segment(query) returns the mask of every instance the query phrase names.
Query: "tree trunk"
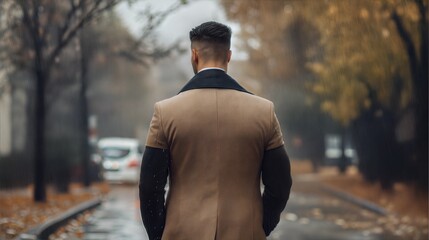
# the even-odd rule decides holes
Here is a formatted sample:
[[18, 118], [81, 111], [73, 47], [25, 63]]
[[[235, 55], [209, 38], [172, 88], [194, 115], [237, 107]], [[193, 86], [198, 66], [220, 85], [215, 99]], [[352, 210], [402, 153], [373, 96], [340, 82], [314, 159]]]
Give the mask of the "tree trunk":
[[403, 180], [404, 172], [404, 161], [402, 149], [395, 139], [395, 133], [396, 121], [393, 112], [382, 108], [365, 110], [362, 115], [354, 122], [352, 127], [355, 146], [359, 157], [359, 169], [365, 179], [371, 182], [379, 182], [384, 190], [391, 190], [395, 182]]
[[34, 169], [34, 201], [39, 202], [46, 202], [45, 170], [45, 79], [45, 75], [42, 69], [41, 65], [40, 60], [36, 60], [36, 78], [35, 101], [35, 108], [34, 135], [34, 150], [35, 154]]
[[[402, 20], [395, 10], [392, 12], [392, 19], [394, 22], [399, 35], [406, 49], [409, 61], [410, 72], [412, 78], [414, 98], [413, 103], [415, 118], [416, 135], [414, 139], [415, 155], [411, 157], [416, 173], [415, 177], [419, 186], [427, 191], [428, 183], [427, 179], [428, 175], [428, 89], [428, 38], [427, 19], [426, 15], [427, 9], [422, 0], [415, 0], [420, 13], [419, 32], [421, 42], [419, 52], [417, 49], [417, 44], [414, 43], [410, 34], [406, 29]], [[420, 56], [417, 55], [418, 51]]]
[[88, 70], [89, 60], [84, 48], [82, 48], [83, 44], [82, 43], [82, 39], [80, 36], [81, 56], [80, 60], [81, 66], [81, 72], [80, 79], [81, 83], [80, 94], [81, 123], [81, 151], [82, 157], [83, 179], [83, 184], [85, 187], [89, 187], [91, 183], [90, 168], [90, 148], [88, 138], [89, 134], [88, 123], [88, 107], [87, 94]]
[[428, 125], [428, 90], [429, 92], [428, 83], [429, 79], [428, 68], [428, 23], [426, 13], [428, 7], [424, 5], [422, 0], [417, 1], [420, 12], [420, 34], [421, 38], [420, 47], [420, 62], [417, 69], [418, 73], [412, 75], [418, 77], [413, 80], [416, 92], [416, 134], [417, 132], [416, 141], [417, 158], [418, 166], [417, 181], [421, 189], [428, 191]]
[[26, 171], [29, 173], [28, 179], [35, 179], [34, 173], [34, 169], [35, 165], [33, 166], [35, 162], [35, 137], [34, 133], [35, 127], [34, 129], [35, 124], [32, 120], [36, 118], [35, 109], [35, 93], [34, 95], [35, 88], [34, 81], [28, 80], [26, 91], [26, 113], [25, 132], [26, 136], [24, 149], [22, 154], [25, 159], [26, 164], [28, 164], [27, 168], [30, 170]]

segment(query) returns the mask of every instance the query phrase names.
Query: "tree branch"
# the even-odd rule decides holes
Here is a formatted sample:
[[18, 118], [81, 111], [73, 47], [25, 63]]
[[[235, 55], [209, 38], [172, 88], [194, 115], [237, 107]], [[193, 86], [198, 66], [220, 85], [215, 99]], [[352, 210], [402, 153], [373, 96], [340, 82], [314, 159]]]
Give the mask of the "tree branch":
[[423, 0], [414, 0], [417, 5], [417, 6], [419, 10], [420, 15], [422, 18], [420, 19], [426, 20], [426, 7], [424, 5]]
[[39, 29], [39, 14], [38, 16], [39, 0], [33, 0], [32, 3], [33, 14], [31, 17], [29, 11], [30, 8], [29, 3], [30, 1], [23, 0], [19, 0], [18, 3], [22, 11], [23, 15], [23, 21], [25, 28], [26, 28], [33, 45], [33, 49], [35, 50], [36, 60], [34, 60], [34, 66], [33, 66], [35, 70], [41, 70], [45, 67], [42, 62], [43, 54], [41, 51], [41, 47], [43, 46], [43, 39], [40, 38]]
[[399, 35], [402, 40], [403, 44], [405, 45], [409, 60], [411, 72], [413, 78], [413, 82], [417, 80], [418, 72], [418, 60], [416, 52], [415, 46], [410, 35], [405, 28], [404, 24], [403, 24], [402, 20], [396, 11], [397, 10], [393, 10], [391, 17], [397, 29]]
[[33, 23], [30, 18], [29, 11], [28, 13], [29, 4], [28, 6], [28, 1], [24, 0], [20, 0], [18, 1], [17, 1], [20, 7], [23, 14], [23, 21], [28, 30], [31, 36], [33, 32], [34, 27], [33, 24]]
[[155, 44], [151, 47], [153, 48], [149, 50], [146, 44], [149, 38], [157, 27], [173, 12], [180, 8], [182, 5], [187, 3], [187, 1], [178, 1], [163, 11], [152, 13], [149, 8], [139, 14], [144, 17], [145, 17], [146, 21], [142, 30], [140, 37], [127, 46], [127, 49], [123, 49], [117, 52], [118, 55], [130, 61], [146, 66], [148, 65], [147, 60], [150, 59], [157, 60], [165, 57], [171, 54], [175, 50], [181, 51], [179, 44], [179, 40], [168, 47], [164, 48], [160, 47]]
[[42, 39], [47, 39], [47, 35], [50, 29], [48, 28], [52, 25], [49, 25], [52, 23], [54, 14], [55, 12], [55, 2], [52, 2], [52, 6], [51, 4], [49, 4], [46, 6], [47, 10], [47, 15], [46, 24], [45, 22], [42, 35]]
[[[101, 7], [100, 6], [103, 0], [97, 0], [93, 5], [85, 14], [85, 12], [81, 13], [84, 15], [78, 21], [75, 25], [71, 26], [70, 21], [64, 29], [65, 32], [60, 36], [59, 41], [57, 45], [54, 49], [49, 55], [47, 65], [52, 66], [59, 54], [62, 50], [70, 41], [70, 40], [76, 36], [77, 32], [95, 17], [96, 17], [103, 12], [114, 7], [114, 6], [120, 2], [120, 0], [113, 0], [108, 2], [105, 6]], [[81, 10], [86, 7], [84, 3], [79, 7], [83, 8]]]
[[376, 89], [372, 87], [370, 83], [367, 81], [362, 78], [364, 77], [357, 77], [356, 80], [360, 82], [364, 85], [368, 92], [368, 96], [371, 102], [371, 108], [375, 109], [379, 107], [380, 107], [381, 104], [379, 103], [378, 96]]
[[183, 0], [172, 5], [164, 11], [156, 13], [150, 13], [148, 9], [144, 12], [140, 14], [144, 15], [147, 19], [147, 22], [142, 30], [142, 33], [140, 37], [136, 40], [134, 44], [134, 48], [138, 48], [153, 32], [156, 28], [158, 26], [164, 21], [167, 16], [181, 7], [183, 3]]
[[121, 51], [117, 53], [119, 54], [118, 55], [132, 62], [137, 63], [145, 67], [149, 66], [148, 65], [147, 60], [138, 55], [133, 54], [132, 52], [126, 51]]
[[419, 67], [421, 71], [422, 71], [424, 76], [423, 75], [425, 81], [428, 81], [428, 29], [427, 10], [427, 6], [424, 5], [423, 0], [415, 0], [416, 3], [418, 7], [420, 16], [419, 26], [420, 30], [420, 40], [421, 38], [420, 47], [420, 58], [421, 62]]
[[[78, 8], [74, 3], [74, 0], [69, 0], [69, 1], [71, 7], [69, 11], [67, 13], [64, 22], [64, 24], [60, 27], [58, 37], [58, 45], [62, 41], [70, 25], [72, 20], [76, 13]], [[82, 1], [80, 1], [79, 4], [80, 6], [82, 3]]]
[[40, 31], [39, 33], [40, 23], [39, 13], [40, 1], [38, 0], [33, 0], [33, 12], [32, 21], [34, 25], [33, 24], [33, 28], [35, 39], [41, 40], [40, 37]]

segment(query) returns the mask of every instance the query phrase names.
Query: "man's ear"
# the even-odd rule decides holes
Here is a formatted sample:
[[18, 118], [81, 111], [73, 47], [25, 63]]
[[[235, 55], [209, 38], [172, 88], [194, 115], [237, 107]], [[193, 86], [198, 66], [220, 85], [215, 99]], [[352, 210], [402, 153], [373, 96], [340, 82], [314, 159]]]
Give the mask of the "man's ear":
[[193, 48], [192, 50], [191, 48], [192, 52], [192, 56], [191, 58], [193, 62], [197, 64], [199, 60], [197, 50]]
[[230, 49], [227, 54], [227, 62], [229, 63], [231, 59], [232, 53], [232, 52]]

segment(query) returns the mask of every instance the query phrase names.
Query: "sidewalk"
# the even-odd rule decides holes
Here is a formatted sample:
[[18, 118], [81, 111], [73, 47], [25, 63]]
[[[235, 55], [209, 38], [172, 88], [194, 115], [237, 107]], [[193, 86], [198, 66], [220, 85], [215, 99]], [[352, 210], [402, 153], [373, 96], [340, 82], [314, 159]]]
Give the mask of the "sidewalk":
[[294, 180], [309, 182], [315, 184], [321, 184], [321, 188], [333, 195], [342, 199], [353, 203], [380, 215], [378, 221], [384, 229], [392, 233], [396, 236], [407, 236], [411, 239], [428, 239], [428, 196], [424, 194], [420, 194], [414, 191], [412, 187], [406, 185], [401, 183], [395, 184], [393, 191], [389, 192], [383, 191], [379, 185], [366, 182], [360, 175], [355, 167], [349, 167], [348, 171], [343, 175], [339, 174], [335, 167], [327, 167], [321, 168], [318, 174], [311, 173], [311, 163], [302, 161], [304, 162], [292, 162], [292, 171], [295, 177]]
[[65, 194], [59, 194], [49, 188], [47, 192], [47, 203], [34, 203], [32, 199], [32, 188], [30, 187], [10, 190], [0, 190], [0, 240], [5, 240], [14, 239], [21, 234], [58, 216], [65, 213], [68, 210], [82, 203], [98, 197], [101, 195], [106, 194], [108, 190], [108, 184], [93, 184], [90, 189], [84, 189], [78, 184], [70, 184], [70, 192]]

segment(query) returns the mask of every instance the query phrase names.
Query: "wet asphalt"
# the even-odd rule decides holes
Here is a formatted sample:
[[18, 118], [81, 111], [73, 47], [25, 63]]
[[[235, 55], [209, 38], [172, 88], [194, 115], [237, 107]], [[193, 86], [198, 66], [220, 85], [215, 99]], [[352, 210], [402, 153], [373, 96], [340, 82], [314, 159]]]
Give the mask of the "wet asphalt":
[[[321, 189], [319, 184], [312, 181], [294, 181], [293, 192], [286, 208], [281, 217], [280, 223], [267, 240], [404, 240], [409, 238], [387, 231], [388, 225], [379, 223], [382, 216], [363, 209], [356, 205], [337, 198]], [[148, 239], [140, 218], [137, 186], [131, 185], [112, 185], [110, 194], [105, 202], [95, 210], [92, 216], [84, 227], [84, 240], [144, 240]], [[427, 239], [427, 235], [416, 240]]]
[[83, 239], [88, 240], [149, 240], [142, 224], [139, 210], [138, 193], [138, 189], [136, 185], [116, 185], [111, 185], [111, 190], [105, 202], [95, 210], [92, 216], [84, 226], [84, 230], [85, 234]]

